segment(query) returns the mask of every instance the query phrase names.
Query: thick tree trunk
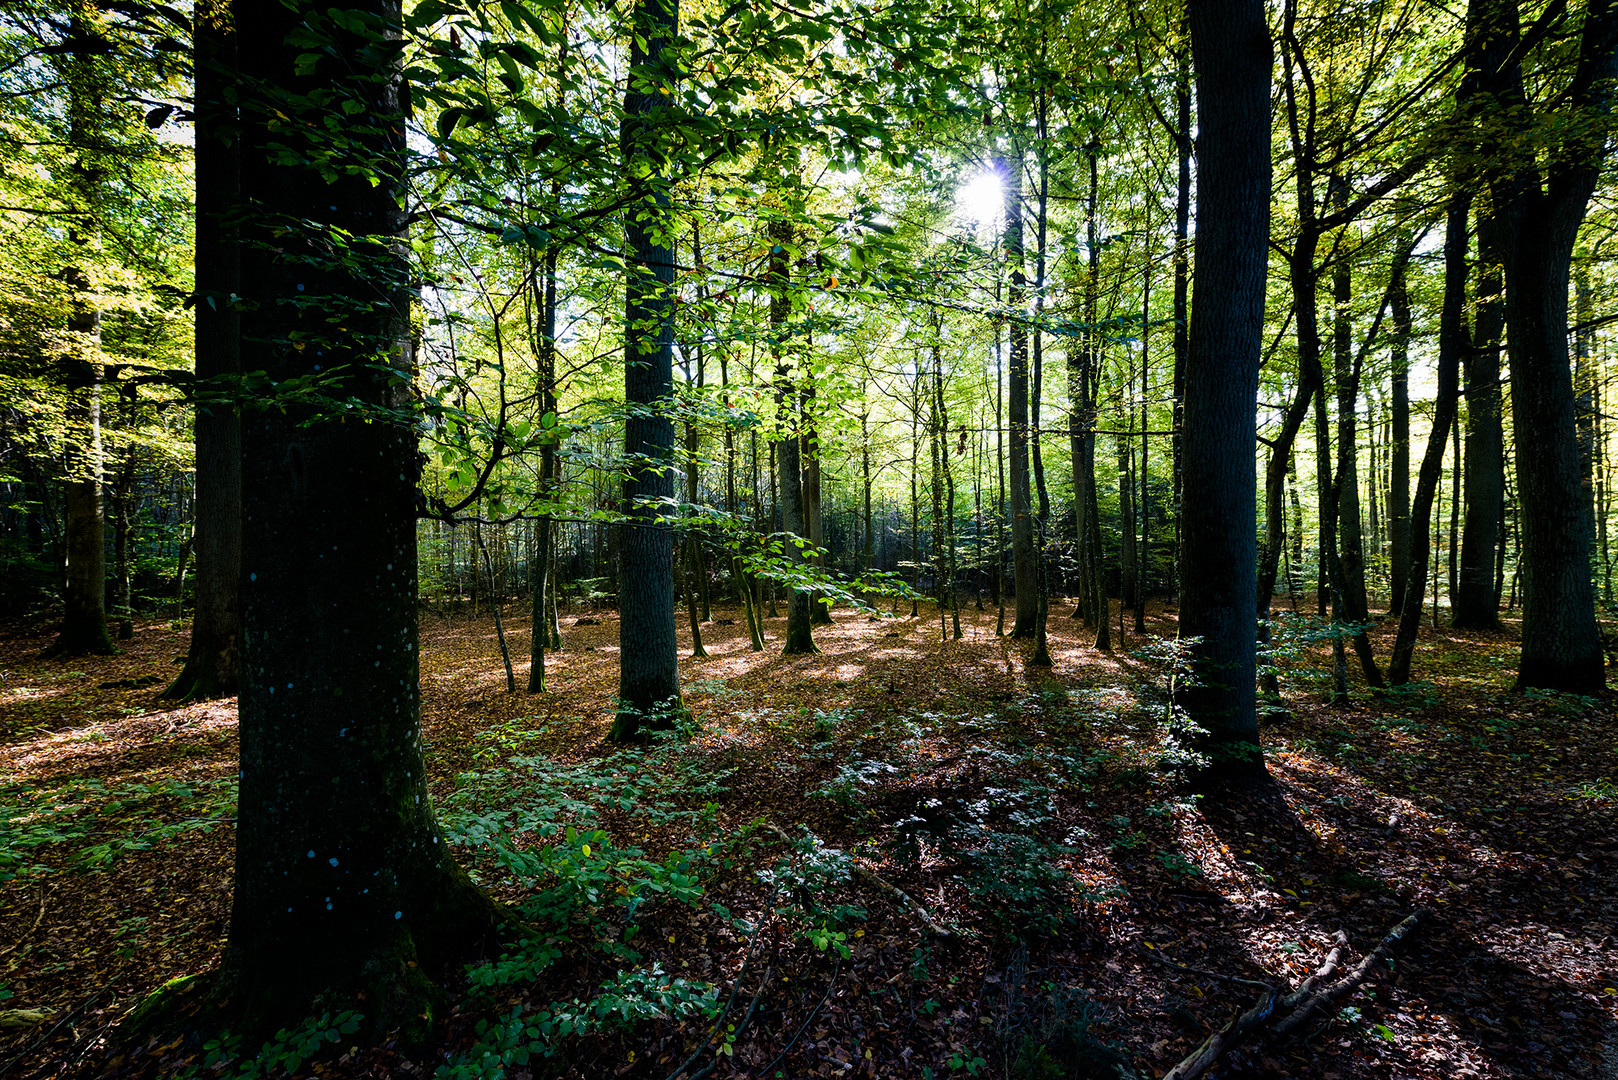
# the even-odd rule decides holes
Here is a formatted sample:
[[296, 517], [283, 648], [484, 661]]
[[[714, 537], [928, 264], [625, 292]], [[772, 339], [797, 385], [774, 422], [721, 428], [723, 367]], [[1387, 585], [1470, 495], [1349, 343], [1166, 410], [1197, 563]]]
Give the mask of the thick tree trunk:
[[[1589, 693], [1605, 687], [1605, 668], [1591, 585], [1589, 497], [1581, 482], [1574, 401], [1567, 342], [1567, 302], [1573, 248], [1606, 157], [1608, 140], [1595, 132], [1613, 110], [1614, 82], [1618, 75], [1618, 10], [1607, 0], [1590, 0], [1579, 35], [1578, 63], [1572, 80], [1558, 106], [1566, 115], [1537, 118], [1542, 125], [1559, 128], [1556, 141], [1541, 158], [1492, 144], [1490, 189], [1500, 223], [1509, 347], [1514, 438], [1522, 511], [1523, 639], [1517, 686]], [[1468, 34], [1475, 51], [1468, 64], [1479, 79], [1479, 100], [1513, 111], [1515, 130], [1534, 119], [1524, 86], [1517, 10], [1506, 0], [1475, 0], [1468, 16]]]
[[[626, 248], [625, 403], [633, 410], [624, 423], [627, 464], [621, 506], [627, 520], [619, 528], [620, 687], [618, 712], [608, 738], [615, 742], [643, 739], [643, 728], [672, 730], [683, 711], [680, 692], [673, 578], [673, 536], [665, 507], [674, 495], [674, 422], [659, 408], [673, 397], [673, 273], [672, 222], [665, 194], [643, 194], [634, 201], [624, 220]], [[640, 0], [635, 13], [636, 31], [630, 57], [621, 142], [627, 183], [650, 186], [666, 169], [663, 133], [666, 96], [674, 91], [663, 55], [678, 27], [678, 0]]]
[[[402, 1025], [413, 1039], [429, 1030], [440, 996], [430, 980], [468, 958], [496, 928], [496, 909], [456, 865], [434, 819], [422, 756], [417, 648], [416, 435], [409, 420], [408, 273], [401, 259], [404, 128], [400, 81], [378, 65], [378, 42], [325, 22], [309, 5], [243, 4], [236, 7], [245, 83], [268, 98], [243, 111], [243, 195], [255, 209], [253, 242], [243, 246], [243, 361], [276, 383], [344, 365], [339, 396], [378, 410], [371, 423], [339, 423], [306, 405], [251, 410], [244, 423], [243, 623], [240, 710], [241, 755], [234, 899], [221, 991], [247, 1018], [240, 1030], [268, 1033], [324, 1002], [351, 1001], [358, 994], [371, 1038]], [[354, 96], [382, 121], [350, 132], [366, 165], [333, 181], [301, 163], [333, 148], [298, 146], [302, 132], [325, 130], [277, 121], [314, 91]], [[304, 45], [286, 40], [307, 18], [331, 34], [333, 56], [308, 65]], [[398, 4], [373, 0], [366, 10], [386, 32], [398, 33]], [[339, 260], [328, 255], [327, 227], [355, 237]], [[325, 313], [334, 305], [347, 313], [335, 332]]]
[[1271, 173], [1269, 139], [1270, 39], [1262, 0], [1190, 0], [1189, 17], [1199, 100], [1197, 252], [1185, 398], [1181, 635], [1188, 645], [1191, 678], [1176, 680], [1175, 697], [1188, 722], [1177, 735], [1205, 755], [1204, 781], [1229, 781], [1263, 774], [1255, 707], [1255, 483], [1253, 463], [1257, 385], [1261, 357]]

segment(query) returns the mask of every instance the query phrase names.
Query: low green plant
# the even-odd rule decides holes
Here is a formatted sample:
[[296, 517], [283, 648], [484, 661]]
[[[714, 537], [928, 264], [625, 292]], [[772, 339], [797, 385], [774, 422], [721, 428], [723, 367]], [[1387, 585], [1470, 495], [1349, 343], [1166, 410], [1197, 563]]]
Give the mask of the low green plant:
[[1008, 1050], [1009, 1061], [1007, 1075], [1013, 1080], [1114, 1080], [1129, 1063], [1113, 1045], [1097, 1037], [1092, 1030], [1100, 1012], [1083, 990], [1046, 981], [1030, 1001], [1010, 1001], [1008, 1009], [1019, 1022], [1014, 1029], [1021, 1033]]
[[1569, 792], [1573, 798], [1604, 802], [1618, 800], [1618, 785], [1605, 778], [1592, 781], [1585, 781], [1574, 786]]
[[1170, 875], [1178, 881], [1201, 877], [1203, 872], [1198, 865], [1178, 853], [1159, 851], [1156, 857]]
[[1524, 692], [1527, 698], [1543, 706], [1554, 715], [1568, 719], [1577, 719], [1588, 715], [1601, 706], [1598, 698], [1550, 689], [1527, 688]]
[[76, 870], [101, 870], [126, 852], [145, 850], [188, 831], [206, 831], [234, 821], [237, 786], [235, 777], [205, 782], [163, 781], [110, 786], [100, 780], [77, 780], [59, 785], [33, 788], [17, 785], [0, 789], [0, 881], [50, 872], [48, 866], [37, 861], [34, 852], [60, 844], [76, 848], [68, 866]]
[[883, 761], [855, 760], [840, 766], [832, 778], [810, 793], [811, 797], [822, 798], [847, 809], [864, 808], [860, 798], [861, 791], [876, 785], [882, 778], [899, 772], [898, 767]]
[[[241, 1038], [226, 1029], [203, 1045], [204, 1064], [215, 1077], [224, 1077], [230, 1080], [253, 1080], [278, 1074], [294, 1075], [308, 1062], [330, 1047], [339, 1046], [345, 1037], [358, 1031], [363, 1015], [352, 1010], [309, 1018], [296, 1028], [283, 1028], [251, 1054], [245, 1053]], [[186, 1076], [193, 1077], [198, 1073], [193, 1069], [187, 1071]]]

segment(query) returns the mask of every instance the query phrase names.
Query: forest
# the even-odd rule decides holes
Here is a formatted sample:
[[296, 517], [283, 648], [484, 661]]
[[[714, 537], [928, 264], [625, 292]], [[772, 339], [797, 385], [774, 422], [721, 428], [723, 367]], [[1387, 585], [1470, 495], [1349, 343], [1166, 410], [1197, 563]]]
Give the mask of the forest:
[[1618, 718], [1605, 673], [1617, 640], [1612, 417], [1618, 257], [1618, 9], [1607, 0], [1139, 0], [335, 0], [10, 0], [0, 30], [0, 1077], [800, 1078], [1618, 1078]]

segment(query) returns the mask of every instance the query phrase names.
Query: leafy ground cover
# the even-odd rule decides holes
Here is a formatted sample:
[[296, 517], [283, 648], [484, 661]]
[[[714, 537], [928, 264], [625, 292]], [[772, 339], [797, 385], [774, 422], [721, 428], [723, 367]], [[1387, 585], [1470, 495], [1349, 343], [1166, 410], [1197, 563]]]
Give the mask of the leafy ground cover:
[[184, 630], [147, 624], [119, 657], [42, 662], [37, 628], [9, 627], [0, 645], [0, 1073], [18, 1076], [1002, 1077], [1159, 1076], [1266, 991], [1301, 984], [1345, 932], [1349, 968], [1411, 913], [1418, 925], [1358, 987], [1282, 1040], [1253, 1038], [1223, 1056], [1216, 1075], [1351, 1077], [1618, 1077], [1617, 719], [1609, 700], [1512, 694], [1513, 636], [1437, 631], [1418, 658], [1428, 681], [1395, 697], [1329, 708], [1320, 635], [1298, 616], [1277, 637], [1292, 717], [1265, 730], [1273, 784], [1218, 801], [1185, 793], [1164, 760], [1166, 665], [1175, 612], [1153, 607], [1150, 633], [1104, 655], [1052, 610], [1053, 672], [1024, 667], [1022, 646], [994, 636], [994, 612], [963, 611], [966, 639], [941, 642], [937, 619], [881, 619], [840, 611], [812, 657], [753, 654], [733, 611], [704, 628], [710, 659], [683, 665], [697, 729], [688, 739], [628, 753], [603, 744], [616, 674], [616, 626], [610, 611], [568, 617], [546, 696], [505, 694], [492, 620], [427, 620], [423, 628], [425, 724], [440, 816], [467, 864], [533, 928], [527, 942], [456, 977], [453, 1008], [432, 1047], [351, 1048], [352, 1015], [326, 1015], [267, 1044], [111, 1046], [112, 1026], [157, 985], [216, 962], [228, 919], [234, 795], [234, 702], [164, 708], [153, 699], [184, 653]]

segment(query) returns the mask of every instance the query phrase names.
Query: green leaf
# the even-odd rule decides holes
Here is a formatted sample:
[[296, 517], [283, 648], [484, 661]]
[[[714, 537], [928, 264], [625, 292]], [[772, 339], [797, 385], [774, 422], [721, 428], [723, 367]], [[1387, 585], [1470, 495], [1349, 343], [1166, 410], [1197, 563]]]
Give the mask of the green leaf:
[[453, 132], [458, 122], [465, 112], [464, 108], [457, 106], [452, 106], [442, 111], [437, 120], [436, 129], [441, 139], [447, 139]]

